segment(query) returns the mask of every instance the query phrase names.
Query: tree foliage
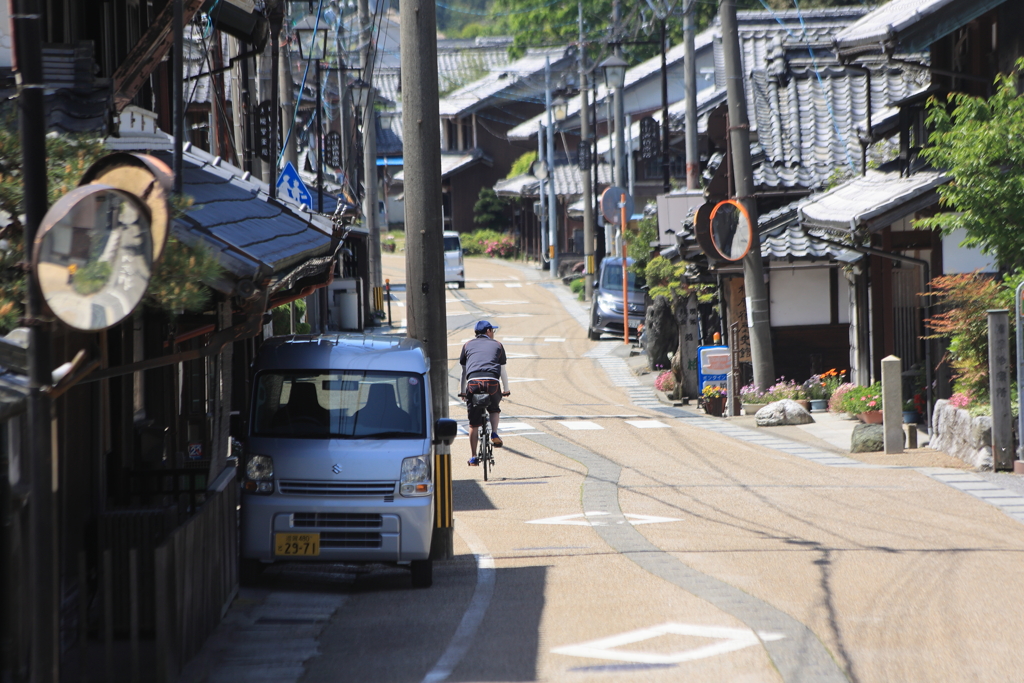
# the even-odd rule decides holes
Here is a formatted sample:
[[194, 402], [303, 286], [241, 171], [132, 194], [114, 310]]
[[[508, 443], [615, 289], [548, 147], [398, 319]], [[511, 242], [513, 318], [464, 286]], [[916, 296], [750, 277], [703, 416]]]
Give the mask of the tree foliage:
[[945, 235], [962, 228], [967, 234], [962, 246], [974, 247], [994, 256], [1002, 266], [1011, 266], [1024, 263], [1024, 204], [1021, 200], [1024, 182], [1024, 99], [1017, 94], [1016, 82], [1024, 66], [1023, 58], [1017, 62], [1013, 73], [996, 77], [996, 94], [986, 99], [953, 92], [945, 99], [929, 99], [927, 123], [934, 128], [929, 145], [921, 153], [933, 166], [947, 170], [954, 180], [939, 188], [940, 206], [946, 210], [934, 216], [916, 221], [914, 227], [941, 230]]
[[537, 160], [538, 154], [536, 151], [531, 151], [523, 154], [513, 163], [509, 172], [506, 178], [511, 178], [531, 172], [532, 164]]
[[482, 228], [494, 230], [503, 230], [507, 223], [507, 216], [505, 210], [506, 204], [505, 200], [499, 197], [492, 188], [484, 187], [479, 191], [478, 199], [474, 205], [474, 222]]

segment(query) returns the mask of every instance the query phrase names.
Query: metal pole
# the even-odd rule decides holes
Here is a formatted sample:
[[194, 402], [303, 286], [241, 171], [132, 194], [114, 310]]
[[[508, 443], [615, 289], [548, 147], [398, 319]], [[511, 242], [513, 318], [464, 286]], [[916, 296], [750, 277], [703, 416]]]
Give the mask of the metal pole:
[[[591, 301], [593, 297], [593, 275], [596, 269], [594, 260], [595, 246], [595, 230], [591, 166], [589, 162], [580, 165], [584, 211], [583, 217], [584, 227], [584, 292], [586, 301]], [[579, 145], [579, 151], [590, 151], [590, 118], [589, 95], [587, 89], [587, 76], [582, 17], [582, 0], [578, 4], [579, 26], [579, 55], [580, 109], [581, 137]]]
[[174, 145], [172, 162], [174, 178], [174, 192], [179, 195], [182, 191], [183, 181], [182, 175], [183, 169], [183, 149], [185, 132], [184, 121], [183, 80], [183, 0], [172, 0], [174, 4], [173, 13], [173, 70], [172, 74], [173, 100], [173, 117]]
[[269, 195], [272, 199], [276, 198], [276, 191], [279, 149], [278, 135], [280, 123], [280, 86], [280, 47], [279, 42], [283, 19], [283, 7], [278, 3], [270, 8], [269, 17], [271, 29], [271, 56], [272, 62], [271, 93], [270, 141], [269, 160]]
[[620, 223], [621, 243], [623, 307], [624, 343], [629, 345], [629, 328], [628, 324], [629, 314], [629, 301], [626, 233], [626, 194], [620, 194]]
[[[540, 227], [540, 234], [541, 250], [540, 249], [541, 264], [548, 256], [548, 243], [549, 243], [547, 226], [546, 199], [546, 184], [544, 179], [540, 179], [538, 188], [539, 204], [538, 222]], [[543, 122], [539, 122], [538, 133], [538, 159], [543, 163], [547, 163], [545, 160], [546, 155], [545, 150], [545, 126]]]
[[546, 140], [548, 167], [548, 214], [550, 274], [553, 278], [558, 278], [558, 254], [559, 250], [557, 208], [557, 198], [555, 184], [554, 128], [552, 109], [550, 58], [546, 58], [545, 67], [545, 102], [547, 114], [547, 136]]
[[697, 90], [694, 40], [695, 30], [694, 14], [695, 0], [689, 0], [684, 15], [684, 62], [686, 94], [685, 99], [685, 143], [686, 165], [686, 184], [688, 190], [699, 190], [699, 159], [697, 127]]
[[[26, 278], [26, 316], [28, 331], [29, 394], [27, 399], [28, 427], [26, 444], [31, 463], [31, 478], [29, 522], [29, 598], [31, 606], [31, 674], [33, 683], [54, 683], [59, 680], [59, 627], [58, 569], [60, 565], [54, 504], [56, 484], [54, 477], [50, 428], [51, 402], [43, 389], [51, 384], [50, 332], [48, 325], [40, 319], [44, 305], [34, 271], [29, 269]], [[47, 209], [46, 126], [42, 56], [41, 3], [37, 0], [18, 0], [13, 20], [18, 88], [19, 123], [21, 143], [25, 214], [24, 237], [26, 260]]]
[[662, 108], [662, 160], [663, 192], [668, 193], [671, 188], [670, 167], [669, 120], [668, 85], [666, 47], [666, 21], [664, 17], [660, 21], [661, 82]]
[[[736, 14], [735, 0], [722, 0], [720, 14], [727, 86], [727, 100], [730, 117], [729, 136], [735, 172], [736, 199], [747, 209], [756, 236], [757, 232], [757, 206], [753, 196], [754, 191], [750, 150], [750, 140]], [[764, 279], [760, 246], [755, 237], [754, 246], [743, 260], [744, 282], [747, 296], [748, 316], [752, 323], [750, 338], [755, 386], [770, 386], [775, 380], [773, 353], [770, 334], [770, 311]]]
[[[614, 161], [616, 172], [616, 183], [623, 188], [627, 185], [625, 162], [626, 149], [623, 123], [625, 118], [623, 86], [614, 88], [615, 136], [615, 152]], [[615, 0], [613, 7], [613, 19], [614, 55], [623, 59], [621, 44], [618, 43], [620, 26], [622, 18], [621, 0]]]
[[321, 77], [321, 62], [319, 58], [315, 60], [316, 98], [316, 113], [317, 161], [318, 213], [323, 213], [323, 159], [322, 108]]
[[373, 69], [375, 54], [373, 39], [371, 32], [372, 23], [368, 0], [359, 0], [359, 15], [363, 33], [362, 40], [367, 44], [362, 78], [370, 87], [362, 117], [363, 133], [364, 202], [363, 207], [364, 217], [369, 233], [368, 245], [370, 282], [373, 294], [372, 300], [376, 301], [383, 280], [380, 241], [380, 232], [382, 228], [378, 220], [378, 184], [374, 97], [373, 82]]

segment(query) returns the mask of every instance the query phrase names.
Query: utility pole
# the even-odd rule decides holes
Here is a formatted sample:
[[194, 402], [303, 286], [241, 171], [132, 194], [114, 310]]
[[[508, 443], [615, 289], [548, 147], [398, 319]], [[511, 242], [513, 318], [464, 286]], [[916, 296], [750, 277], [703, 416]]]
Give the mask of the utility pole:
[[[362, 76], [369, 90], [366, 99], [365, 109], [362, 113], [364, 192], [363, 213], [369, 233], [368, 248], [368, 263], [373, 302], [383, 308], [383, 281], [380, 242], [380, 226], [378, 220], [378, 187], [377, 180], [375, 118], [373, 79], [373, 69], [375, 54], [368, 0], [359, 0], [359, 14], [363, 41], [366, 45]], [[375, 324], [379, 321], [374, 317]]]
[[735, 0], [722, 0], [720, 12], [726, 78], [729, 119], [729, 138], [732, 151], [736, 198], [748, 212], [754, 233], [753, 247], [743, 260], [744, 281], [747, 298], [748, 318], [752, 323], [750, 333], [751, 352], [754, 374], [754, 384], [759, 387], [769, 387], [775, 380], [774, 365], [770, 334], [770, 311], [764, 279], [760, 244], [757, 238], [757, 215], [751, 164], [749, 129], [743, 80], [743, 70], [737, 25]]
[[695, 6], [695, 0], [688, 0], [684, 13], [684, 66], [686, 94], [685, 99], [685, 143], [686, 165], [686, 185], [688, 190], [699, 190], [699, 164], [697, 120], [697, 97], [696, 68], [694, 52], [695, 28], [694, 14]]
[[591, 302], [593, 295], [593, 275], [596, 271], [594, 260], [595, 246], [594, 242], [595, 234], [593, 194], [590, 158], [590, 117], [589, 96], [587, 86], [587, 74], [583, 24], [582, 0], [578, 4], [579, 30], [579, 40], [578, 51], [579, 59], [580, 115], [581, 129], [578, 156], [584, 202], [584, 246], [585, 264], [584, 268], [585, 300]]
[[660, 20], [661, 83], [662, 107], [662, 157], [663, 191], [667, 193], [671, 190], [670, 157], [668, 91], [666, 36], [666, 20], [663, 16]]
[[[292, 76], [291, 55], [290, 50], [286, 48], [280, 54], [279, 81], [278, 85], [284, 128], [291, 127], [295, 115], [294, 92], [294, 84]], [[290, 163], [298, 170], [297, 135], [293, 133], [287, 136], [287, 140], [282, 140], [283, 150], [283, 160]]]
[[270, 199], [276, 199], [276, 193], [279, 147], [280, 111], [279, 107], [280, 87], [280, 33], [283, 25], [284, 13], [281, 0], [268, 1], [269, 19], [271, 31], [271, 49], [272, 71], [270, 88], [271, 92], [270, 123], [269, 175], [268, 180]]
[[[403, 100], [406, 251], [406, 279], [408, 335], [424, 344], [429, 358], [432, 401], [435, 417], [446, 417], [449, 412], [447, 337], [444, 276], [443, 231], [436, 28], [436, 8], [433, 0], [404, 0], [402, 5], [401, 40], [401, 72]], [[435, 462], [438, 501], [431, 555], [436, 558], [450, 558], [453, 553], [453, 520], [451, 502], [451, 454], [439, 448]]]
[[552, 111], [552, 104], [550, 58], [546, 58], [545, 65], [545, 100], [547, 116], [547, 123], [546, 154], [548, 165], [548, 203], [550, 276], [554, 278], [558, 278], [558, 253], [559, 249], [557, 211], [557, 199], [555, 186], [554, 129]]
[[[623, 123], [625, 119], [623, 87], [615, 87], [613, 99], [615, 112], [614, 117], [615, 126], [614, 139], [614, 150], [615, 182], [621, 187], [625, 187], [627, 183], [625, 167], [625, 135]], [[622, 60], [623, 56], [620, 40], [620, 34], [622, 17], [621, 0], [615, 0], [613, 6], [613, 27], [614, 55]]]
[[[549, 252], [548, 226], [546, 208], [546, 176], [539, 179], [539, 187], [538, 191], [539, 199], [539, 205], [538, 220], [540, 228], [541, 246], [541, 258], [542, 262], [545, 254]], [[538, 136], [538, 159], [544, 164], [548, 164], [545, 160], [545, 124], [539, 121]]]
[[[51, 385], [50, 331], [48, 324], [40, 319], [44, 310], [43, 298], [33, 271], [28, 269], [26, 281], [26, 314], [28, 333], [29, 392], [27, 397], [28, 431], [26, 440], [31, 460], [31, 480], [29, 522], [29, 585], [32, 618], [31, 635], [31, 680], [35, 683], [56, 683], [59, 679], [59, 615], [58, 578], [60, 563], [57, 539], [51, 433], [51, 403], [43, 388]], [[17, 0], [12, 14], [15, 45], [20, 137], [21, 141], [25, 214], [24, 234], [25, 262], [30, 260], [29, 253], [47, 209], [46, 124], [42, 59], [42, 10], [40, 0]], [[180, 13], [180, 2], [174, 9]]]
[[172, 159], [172, 168], [174, 176], [174, 193], [180, 195], [182, 191], [183, 149], [185, 132], [184, 121], [183, 76], [183, 33], [184, 29], [182, 0], [169, 0], [174, 3], [173, 14], [172, 82], [173, 94], [172, 112], [174, 119], [172, 126], [175, 141]]

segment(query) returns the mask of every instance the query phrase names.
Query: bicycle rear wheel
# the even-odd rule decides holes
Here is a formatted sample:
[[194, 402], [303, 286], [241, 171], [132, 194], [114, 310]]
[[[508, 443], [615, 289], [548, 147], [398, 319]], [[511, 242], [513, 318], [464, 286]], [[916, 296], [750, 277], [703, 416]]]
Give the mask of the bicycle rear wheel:
[[489, 470], [491, 466], [490, 439], [489, 431], [485, 426], [480, 429], [480, 440], [478, 448], [478, 458], [483, 468], [484, 480], [488, 481]]

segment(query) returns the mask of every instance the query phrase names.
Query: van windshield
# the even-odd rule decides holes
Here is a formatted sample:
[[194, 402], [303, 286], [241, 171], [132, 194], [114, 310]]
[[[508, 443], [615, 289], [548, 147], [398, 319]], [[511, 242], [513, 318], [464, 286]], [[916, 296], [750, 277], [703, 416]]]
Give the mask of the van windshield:
[[[600, 286], [602, 290], [611, 291], [622, 291], [622, 266], [617, 264], [606, 264], [603, 270], [602, 281]], [[642, 276], [638, 276], [632, 272], [628, 272], [628, 287], [631, 292], [640, 292], [641, 288], [645, 286], [645, 281]]]
[[459, 237], [451, 236], [447, 236], [443, 238], [444, 244], [444, 251], [449, 252], [456, 251], [460, 251], [461, 248], [460, 239]]
[[258, 436], [313, 438], [424, 438], [426, 431], [423, 377], [413, 373], [373, 371], [268, 371], [259, 374], [256, 381], [252, 434]]

